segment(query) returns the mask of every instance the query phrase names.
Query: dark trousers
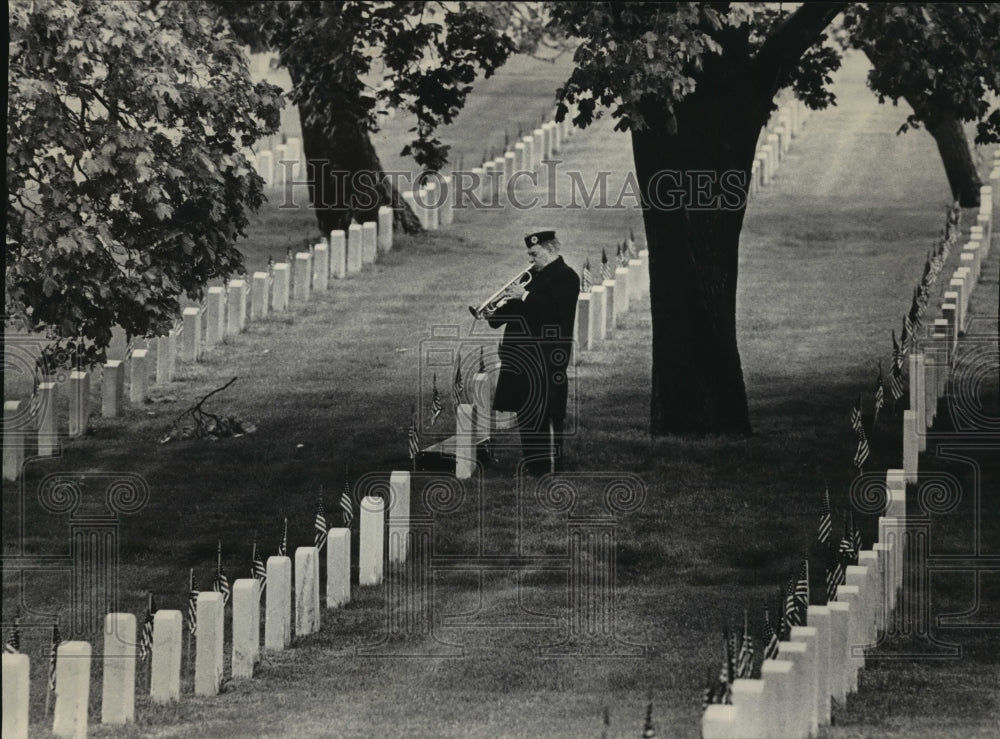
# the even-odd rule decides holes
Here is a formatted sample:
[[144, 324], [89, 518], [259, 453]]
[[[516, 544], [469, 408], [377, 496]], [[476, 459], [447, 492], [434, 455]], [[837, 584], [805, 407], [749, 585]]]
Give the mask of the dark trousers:
[[518, 427], [522, 450], [522, 460], [528, 471], [541, 473], [553, 471], [558, 472], [563, 470], [565, 457], [565, 419], [538, 419], [518, 413]]

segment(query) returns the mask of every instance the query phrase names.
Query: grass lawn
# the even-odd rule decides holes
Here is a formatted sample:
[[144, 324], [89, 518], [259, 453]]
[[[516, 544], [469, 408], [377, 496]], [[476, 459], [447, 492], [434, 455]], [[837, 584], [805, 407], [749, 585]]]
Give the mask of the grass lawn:
[[[549, 647], [573, 635], [566, 516], [544, 509], [545, 495], [515, 486], [512, 435], [498, 434], [496, 463], [452, 501], [414, 496], [415, 514], [435, 509], [429, 613], [435, 629], [403, 635], [386, 610], [392, 587], [356, 589], [348, 607], [323, 614], [323, 629], [284, 652], [268, 654], [253, 680], [230, 681], [216, 699], [194, 699], [187, 670], [183, 702], [163, 709], [138, 698], [138, 724], [122, 730], [90, 726], [94, 736], [601, 736], [638, 736], [649, 700], [659, 737], [698, 736], [705, 674], [718, 672], [724, 623], [737, 624], [749, 605], [756, 625], [763, 598], [773, 601], [814, 537], [820, 496], [830, 487], [836, 532], [854, 475], [850, 406], [861, 391], [869, 412], [878, 359], [888, 368], [890, 327], [898, 330], [929, 246], [942, 226], [947, 187], [933, 141], [923, 133], [894, 136], [903, 113], [877, 104], [863, 88], [864, 69], [854, 62], [837, 80], [838, 108], [813, 116], [771, 185], [750, 206], [742, 239], [738, 326], [755, 435], [746, 439], [651, 439], [647, 433], [650, 370], [648, 309], [639, 306], [601, 350], [587, 353], [575, 376], [572, 480], [578, 516], [599, 516], [606, 480], [635, 474], [645, 488], [642, 507], [613, 518], [616, 560], [613, 605], [601, 623], [613, 625], [618, 644], [585, 642], [605, 657], [550, 656]], [[180, 364], [176, 383], [153, 392], [153, 401], [114, 420], [94, 418], [92, 434], [67, 444], [60, 458], [29, 462], [22, 485], [4, 484], [4, 554], [40, 555], [67, 552], [67, 517], [43, 511], [35, 491], [46, 474], [74, 475], [84, 490], [77, 514], [102, 515], [105, 474], [138, 473], [149, 483], [149, 504], [119, 520], [117, 607], [139, 614], [151, 589], [160, 608], [184, 608], [189, 567], [207, 588], [220, 539], [229, 578], [248, 577], [252, 532], [268, 555], [277, 545], [282, 516], [290, 518], [290, 547], [310, 544], [317, 488], [322, 484], [333, 521], [347, 465], [352, 486], [407, 467], [405, 432], [412, 404], [419, 401], [424, 437], [443, 436], [452, 421], [449, 410], [434, 428], [425, 423], [433, 372], [448, 397], [453, 351], [474, 365], [479, 346], [494, 347], [498, 334], [471, 324], [467, 310], [525, 265], [521, 235], [548, 225], [562, 234], [566, 260], [577, 269], [642, 222], [637, 212], [566, 209], [458, 213], [452, 229], [397, 240], [397, 247], [376, 265], [289, 313], [251, 324], [247, 333], [214, 349], [198, 365]], [[998, 575], [974, 576], [957, 566], [940, 566], [929, 579], [929, 614], [972, 613], [934, 635], [963, 647], [960, 659], [914, 658], [905, 638], [893, 640], [862, 674], [862, 691], [837, 709], [827, 736], [986, 736], [997, 729]], [[949, 408], [921, 466], [952, 475], [960, 492], [957, 505], [929, 516], [933, 555], [995, 556], [999, 532], [995, 438], [974, 433], [998, 415], [995, 330], [970, 335], [957, 372], [966, 403]], [[58, 611], [69, 634], [68, 573], [51, 571], [4, 577], [3, 622], [21, 602], [23, 649], [33, 657], [33, 724], [41, 737], [50, 616]], [[238, 383], [210, 401], [210, 409], [255, 422], [258, 433], [222, 441], [158, 443], [174, 418], [195, 400], [235, 375]], [[632, 166], [628, 141], [605, 121], [568, 141], [564, 157], [587, 176], [609, 169], [611, 190]], [[311, 233], [308, 211], [270, 211], [260, 215], [246, 249], [251, 270]], [[901, 466], [900, 413], [883, 412], [873, 433], [869, 472]], [[998, 262], [995, 249], [974, 298], [974, 310], [996, 320]], [[422, 603], [406, 599], [402, 613], [413, 617]], [[862, 517], [867, 547], [876, 522]], [[95, 688], [91, 716], [99, 719], [100, 689]], [[946, 444], [957, 437], [967, 462]], [[582, 560], [600, 572], [597, 556]]]

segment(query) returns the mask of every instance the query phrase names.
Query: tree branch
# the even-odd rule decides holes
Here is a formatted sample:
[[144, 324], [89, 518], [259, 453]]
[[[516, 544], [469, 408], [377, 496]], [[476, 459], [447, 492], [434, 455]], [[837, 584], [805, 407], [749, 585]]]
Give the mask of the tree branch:
[[817, 2], [815, 3], [804, 3], [777, 28], [766, 40], [757, 55], [755, 62], [759, 78], [766, 81], [770, 80], [776, 92], [782, 84], [783, 80], [809, 47], [814, 44], [818, 36], [849, 3], [843, 2]]

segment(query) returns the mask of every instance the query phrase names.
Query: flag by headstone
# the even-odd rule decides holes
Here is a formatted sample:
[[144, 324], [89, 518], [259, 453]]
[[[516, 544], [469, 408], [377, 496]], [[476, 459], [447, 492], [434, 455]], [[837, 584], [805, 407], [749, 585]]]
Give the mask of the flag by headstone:
[[850, 529], [850, 522], [846, 514], [845, 519], [844, 533], [841, 540], [839, 548], [839, 557], [843, 567], [848, 566], [855, 563], [856, 559], [853, 549], [854, 543], [853, 533]]
[[809, 603], [809, 579], [808, 560], [804, 559], [801, 565], [795, 586], [795, 603], [798, 614], [797, 625], [806, 625], [806, 616]]
[[189, 579], [189, 590], [187, 610], [187, 621], [190, 634], [195, 634], [197, 629], [197, 602], [199, 593], [196, 580], [193, 569], [191, 569]]
[[857, 564], [859, 559], [859, 554], [863, 548], [863, 542], [860, 530], [854, 523], [853, 514], [852, 510], [848, 510], [849, 521], [852, 534], [853, 558], [855, 564]]
[[344, 528], [349, 528], [354, 518], [352, 498], [347, 471], [345, 467], [345, 474], [344, 489], [340, 499], [340, 503], [343, 525]]
[[138, 647], [138, 657], [139, 661], [144, 662], [149, 658], [153, 645], [153, 636], [154, 616], [156, 609], [151, 591], [148, 595], [147, 608], [142, 623], [141, 632]]
[[892, 330], [891, 335], [893, 347], [892, 356], [892, 366], [890, 374], [889, 387], [894, 403], [900, 399], [903, 395], [902, 364], [902, 354], [898, 343], [895, 336], [894, 330]]
[[748, 628], [748, 615], [745, 610], [744, 617], [744, 630], [741, 641], [735, 674], [736, 678], [749, 679], [751, 676], [753, 664], [754, 652], [753, 640]]
[[583, 266], [582, 276], [580, 289], [582, 293], [587, 293], [591, 291], [592, 283], [592, 277], [590, 265], [588, 257]]
[[782, 637], [785, 641], [789, 638], [791, 626], [802, 625], [798, 620], [798, 614], [795, 599], [795, 582], [794, 578], [788, 581], [784, 597], [783, 608], [783, 620]]
[[441, 414], [443, 410], [443, 405], [436, 383], [436, 372], [433, 376], [432, 385], [432, 396], [431, 411], [430, 424], [433, 425]]
[[420, 451], [420, 439], [415, 424], [415, 420], [411, 415], [411, 422], [408, 429], [408, 451], [410, 459], [415, 463], [416, 458]]
[[458, 353], [455, 375], [453, 385], [453, 392], [456, 408], [461, 403], [462, 395], [464, 388], [464, 384], [461, 371], [461, 357]]
[[634, 231], [630, 226], [628, 237], [626, 241], [627, 259], [638, 258], [638, 253], [635, 247], [635, 238]]
[[652, 703], [650, 702], [647, 707], [645, 717], [643, 731], [642, 735], [643, 739], [652, 739], [656, 737], [655, 728], [652, 721]]
[[764, 659], [776, 659], [779, 653], [779, 641], [778, 636], [773, 629], [770, 623], [768, 610], [765, 606], [764, 615], [764, 644], [765, 642], [764, 655]]
[[885, 394], [883, 377], [881, 363], [881, 359], [878, 362], [878, 374], [875, 387], [874, 402], [873, 430], [879, 412], [884, 405], [885, 399]]
[[4, 642], [3, 652], [7, 654], [17, 654], [20, 650], [20, 634], [18, 620], [15, 619], [11, 629], [8, 634]]
[[870, 449], [868, 440], [865, 432], [863, 426], [859, 426], [856, 431], [857, 439], [857, 446], [853, 461], [854, 465], [860, 472], [865, 462], [870, 454]]
[[606, 251], [602, 246], [601, 275], [602, 282], [613, 279], [613, 273], [609, 264], [609, 263]]
[[315, 531], [314, 538], [314, 544], [318, 551], [322, 551], [327, 539], [327, 524], [325, 516], [325, 509], [322, 497], [322, 485], [318, 493], [317, 508], [314, 520], [314, 527]]
[[856, 431], [860, 428], [862, 428], [862, 401], [860, 393], [856, 403], [853, 407], [852, 405], [851, 416], [851, 423], [852, 429]]
[[257, 549], [256, 531], [253, 536], [252, 545], [251, 561], [252, 577], [258, 581], [258, 587], [259, 591], [263, 591], [266, 586], [266, 567]]
[[284, 516], [283, 521], [281, 535], [277, 551], [277, 555], [282, 557], [287, 556], [288, 532], [288, 518]]
[[903, 323], [900, 340], [900, 346], [901, 356], [904, 357], [908, 354], [913, 338], [913, 333], [914, 329], [912, 321], [909, 314], [904, 314]]
[[837, 591], [838, 586], [844, 582], [844, 573], [838, 551], [834, 547], [830, 546], [827, 553], [828, 562], [827, 563], [825, 587], [826, 601], [831, 602], [836, 601]]
[[57, 652], [59, 646], [62, 640], [58, 625], [58, 621], [53, 623], [51, 641], [48, 686], [50, 692], [55, 692], [56, 688], [56, 674]]
[[817, 542], [820, 544], [828, 544], [832, 531], [832, 524], [829, 494], [828, 488], [824, 493], [821, 505], [820, 518], [817, 535]]
[[225, 575], [221, 559], [222, 553], [221, 540], [218, 544], [217, 557], [217, 567], [216, 576], [213, 585], [213, 590], [222, 594], [224, 608], [227, 604], [231, 596], [231, 587], [227, 576]]

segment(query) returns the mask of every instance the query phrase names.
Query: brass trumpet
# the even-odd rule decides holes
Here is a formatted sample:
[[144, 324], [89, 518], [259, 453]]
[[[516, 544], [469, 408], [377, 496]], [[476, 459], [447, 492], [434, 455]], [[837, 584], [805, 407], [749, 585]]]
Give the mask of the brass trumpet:
[[470, 313], [478, 320], [484, 317], [489, 317], [498, 309], [507, 302], [508, 298], [502, 294], [510, 287], [517, 285], [525, 288], [532, 281], [532, 274], [529, 268], [522, 271], [487, 299], [478, 309], [471, 306], [469, 306]]

